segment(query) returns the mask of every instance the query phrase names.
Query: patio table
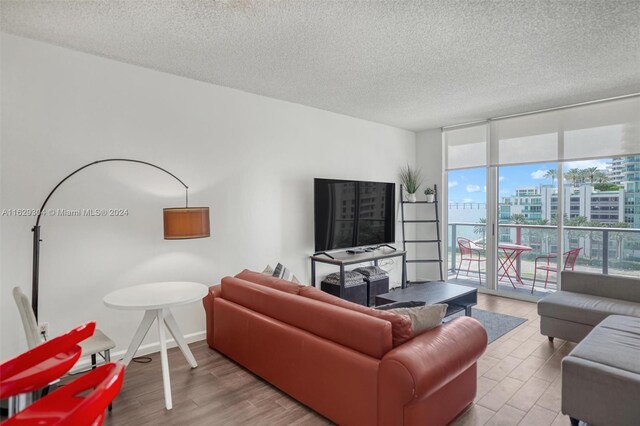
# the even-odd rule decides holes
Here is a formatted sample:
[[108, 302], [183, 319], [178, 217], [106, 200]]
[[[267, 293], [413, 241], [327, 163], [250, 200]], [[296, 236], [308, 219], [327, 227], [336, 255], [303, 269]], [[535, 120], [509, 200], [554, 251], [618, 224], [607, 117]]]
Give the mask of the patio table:
[[[508, 243], [498, 243], [498, 249], [503, 251], [504, 258], [498, 257], [500, 264], [498, 269], [499, 281], [503, 279], [506, 275], [514, 288], [516, 288], [511, 275], [508, 271], [512, 270], [514, 272], [516, 280], [523, 286], [524, 284], [517, 269], [514, 264], [514, 263], [522, 253], [533, 250], [530, 246]], [[502, 275], [499, 274], [502, 270]]]

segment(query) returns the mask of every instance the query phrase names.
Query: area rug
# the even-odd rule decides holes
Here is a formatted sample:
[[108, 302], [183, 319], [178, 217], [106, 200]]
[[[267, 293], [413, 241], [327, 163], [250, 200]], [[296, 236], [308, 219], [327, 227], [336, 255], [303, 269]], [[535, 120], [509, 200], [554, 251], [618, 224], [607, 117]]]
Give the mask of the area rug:
[[[478, 309], [472, 308], [472, 317], [480, 322], [486, 330], [488, 335], [488, 342], [490, 343], [527, 321], [527, 319], [499, 313], [491, 312]], [[445, 322], [464, 315], [464, 311], [462, 311], [445, 318]]]

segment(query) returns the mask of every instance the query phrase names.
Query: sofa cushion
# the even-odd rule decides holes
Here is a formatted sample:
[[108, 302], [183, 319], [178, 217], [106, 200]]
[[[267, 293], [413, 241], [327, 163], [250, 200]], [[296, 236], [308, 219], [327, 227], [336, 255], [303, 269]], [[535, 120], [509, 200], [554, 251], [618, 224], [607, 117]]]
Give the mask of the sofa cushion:
[[313, 287], [306, 286], [300, 290], [299, 295], [305, 297], [368, 315], [374, 317], [382, 319], [391, 323], [393, 344], [393, 348], [399, 346], [413, 337], [410, 318], [406, 316], [400, 315], [387, 311], [382, 311], [356, 304], [329, 294]]
[[245, 269], [234, 277], [257, 284], [261, 285], [285, 292], [297, 295], [301, 288], [305, 287], [305, 286], [281, 279], [276, 277], [265, 275], [265, 274]]
[[640, 318], [613, 315], [608, 317], [592, 330], [590, 334], [574, 348], [570, 355], [600, 364], [609, 366], [640, 375], [640, 365], [638, 361], [640, 354]]
[[559, 291], [545, 297], [538, 302], [538, 311], [539, 315], [549, 317], [595, 326], [610, 315], [623, 315], [640, 317], [640, 304], [621, 300], [564, 291]]
[[596, 296], [605, 297], [633, 302], [640, 303], [640, 279], [630, 277], [614, 276], [590, 273], [569, 271], [562, 271], [562, 290], [570, 292], [588, 294]]
[[380, 359], [392, 348], [391, 325], [386, 321], [346, 309], [295, 295], [266, 286], [231, 277], [227, 277], [222, 280], [221, 287], [222, 298], [260, 314], [290, 325], [364, 354]]

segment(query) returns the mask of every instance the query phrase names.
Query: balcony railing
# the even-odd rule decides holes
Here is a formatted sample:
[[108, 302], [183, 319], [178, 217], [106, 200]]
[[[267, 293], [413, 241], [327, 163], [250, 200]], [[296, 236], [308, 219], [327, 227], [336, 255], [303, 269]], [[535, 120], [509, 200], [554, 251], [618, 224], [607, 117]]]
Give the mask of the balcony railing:
[[[628, 228], [616, 228], [564, 226], [564, 251], [578, 247], [582, 248], [574, 269], [606, 274], [640, 277], [640, 229]], [[497, 235], [500, 242], [530, 246], [532, 250], [523, 253], [513, 264], [524, 281], [532, 282], [535, 271], [534, 266], [535, 257], [557, 253], [557, 227], [552, 225], [500, 224]], [[464, 237], [483, 245], [485, 240], [486, 224], [467, 222], [449, 223], [449, 245], [448, 250], [450, 258], [449, 273], [456, 274], [459, 253], [456, 241], [458, 237]]]

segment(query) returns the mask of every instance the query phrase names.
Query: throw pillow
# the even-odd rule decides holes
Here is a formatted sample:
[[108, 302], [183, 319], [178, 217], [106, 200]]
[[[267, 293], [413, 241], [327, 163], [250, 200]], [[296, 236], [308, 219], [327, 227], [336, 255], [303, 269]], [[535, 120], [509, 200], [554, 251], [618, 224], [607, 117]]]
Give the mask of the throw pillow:
[[[295, 283], [299, 283], [299, 281], [295, 276], [290, 270], [280, 263], [278, 263], [276, 267], [273, 271], [272, 276], [285, 280], [294, 282]], [[270, 268], [269, 264], [266, 268]]]
[[413, 336], [416, 336], [441, 324], [448, 306], [447, 304], [435, 304], [418, 307], [392, 309], [388, 312], [393, 312], [402, 315], [408, 316], [411, 320]]
[[425, 306], [426, 303], [422, 301], [410, 301], [406, 302], [395, 302], [375, 307], [375, 309], [380, 310], [389, 310], [399, 308], [407, 308], [420, 307]]
[[300, 284], [294, 283], [290, 281], [282, 280], [267, 274], [251, 271], [245, 269], [234, 277], [236, 278], [257, 284], [262, 285], [293, 294], [297, 295], [302, 287], [307, 287]]

